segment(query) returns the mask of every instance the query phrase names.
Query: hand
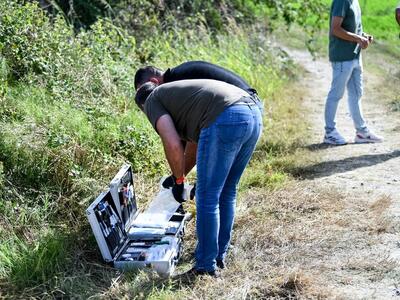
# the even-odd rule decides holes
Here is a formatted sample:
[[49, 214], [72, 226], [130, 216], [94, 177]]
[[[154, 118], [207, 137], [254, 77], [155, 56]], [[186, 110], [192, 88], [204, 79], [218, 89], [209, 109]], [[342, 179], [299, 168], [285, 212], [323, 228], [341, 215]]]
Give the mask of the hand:
[[171, 175], [169, 176], [162, 182], [162, 186], [167, 189], [172, 188], [175, 183], [175, 181], [176, 179], [174, 175]]
[[368, 39], [370, 45], [374, 40], [374, 37], [373, 36], [366, 33], [363, 33], [363, 36]]
[[183, 196], [184, 190], [184, 183], [178, 184], [175, 183], [172, 188], [172, 193], [174, 197], [177, 202], [181, 203], [186, 201]]
[[367, 38], [363, 36], [359, 36], [359, 40], [358, 43], [362, 49], [366, 49], [369, 45], [369, 41], [368, 38]]
[[196, 188], [196, 183], [194, 183], [193, 187], [190, 192], [190, 198], [189, 196], [190, 200], [193, 200], [195, 196]]

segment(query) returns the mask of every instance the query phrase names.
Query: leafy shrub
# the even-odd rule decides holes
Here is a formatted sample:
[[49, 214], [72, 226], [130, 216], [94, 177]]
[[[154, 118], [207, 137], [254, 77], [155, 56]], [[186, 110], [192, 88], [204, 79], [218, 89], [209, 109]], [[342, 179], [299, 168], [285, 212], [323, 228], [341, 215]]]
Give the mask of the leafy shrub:
[[[236, 72], [248, 80], [252, 86], [256, 87], [262, 97], [270, 95], [279, 85], [289, 69], [287, 58], [273, 49], [258, 31], [249, 35], [232, 22], [227, 30], [235, 34], [217, 33], [210, 34], [207, 21], [193, 29], [161, 32], [157, 29], [138, 45], [133, 37], [124, 29], [115, 25], [109, 19], [100, 19], [91, 26], [91, 30], [76, 33], [61, 15], [51, 18], [33, 3], [22, 4], [18, 1], [0, 2], [0, 54], [2, 86], [13, 86], [3, 89], [0, 106], [2, 129], [0, 136], [0, 157], [10, 177], [17, 182], [38, 189], [47, 185], [60, 188], [65, 192], [71, 191], [77, 183], [93, 177], [109, 179], [122, 162], [130, 161], [137, 172], [153, 175], [165, 170], [163, 157], [158, 139], [143, 115], [133, 105], [133, 76], [140, 62], [166, 68], [191, 59], [203, 59], [222, 65]], [[227, 9], [226, 16], [233, 15], [237, 20], [248, 19], [262, 6], [277, 11], [282, 10], [288, 5], [276, 2], [235, 1], [229, 4], [222, 2], [212, 9]], [[176, 2], [164, 1], [164, 19], [172, 18], [178, 23], [182, 16], [197, 11], [202, 15], [211, 9], [210, 2], [180, 0]], [[134, 17], [155, 7], [155, 1], [139, 1], [132, 4], [133, 8], [142, 8]], [[146, 33], [150, 23], [145, 23], [143, 28]], [[153, 18], [157, 22], [163, 19]]]
[[231, 1], [221, 0], [167, 0], [163, 1], [151, 0], [52, 0], [47, 10], [53, 14], [62, 13], [65, 18], [77, 28], [88, 28], [100, 17], [112, 17], [116, 23], [127, 29], [141, 41], [161, 31], [174, 31], [178, 28], [194, 29], [200, 26], [204, 26], [211, 32], [217, 33], [229, 30], [229, 25], [233, 22], [240, 24], [254, 24], [262, 21], [271, 31], [283, 21], [287, 25], [300, 24], [312, 38], [315, 29], [320, 27], [327, 10], [326, 0], [292, 0], [288, 1], [276, 0], [261, 1], [257, 0], [235, 0]]
[[25, 73], [27, 69], [33, 69], [37, 70], [43, 68], [43, 61], [42, 52], [39, 46], [41, 44], [47, 45], [46, 35], [50, 24], [44, 22], [44, 12], [34, 4], [27, 4], [25, 9], [20, 9], [18, 4], [14, 2], [3, 1], [0, 5], [0, 50], [2, 54], [6, 59], [13, 74], [16, 78], [20, 78]]
[[14, 84], [12, 91], [3, 90], [0, 109], [1, 117], [9, 125], [4, 125], [1, 135], [0, 157], [4, 158], [5, 167], [15, 178], [38, 187], [40, 183], [49, 182], [66, 187], [71, 186], [74, 177], [80, 178], [86, 172], [76, 172], [80, 169], [93, 170], [85, 174], [92, 177], [100, 171], [97, 165], [113, 165], [116, 169], [123, 161], [130, 160], [137, 171], [153, 174], [157, 172], [162, 160], [160, 155], [153, 155], [160, 152], [160, 147], [156, 140], [156, 135], [145, 122], [138, 110], [131, 110], [133, 95], [133, 84], [132, 80], [135, 70], [136, 59], [134, 55], [135, 40], [122, 29], [115, 26], [108, 20], [102, 19], [93, 24], [92, 29], [75, 35], [73, 30], [60, 16], [52, 20], [36, 5], [31, 3], [23, 5], [12, 1], [8, 3], [0, 3], [0, 53], [3, 70], [1, 78], [4, 87], [7, 82]]
[[[88, 236], [90, 231], [84, 211], [87, 206], [113, 176], [123, 162], [129, 161], [136, 171], [151, 179], [143, 185], [147, 188], [153, 178], [167, 172], [160, 141], [144, 115], [133, 104], [133, 77], [137, 68], [144, 64], [152, 64], [164, 69], [192, 59], [207, 60], [231, 69], [245, 78], [255, 87], [268, 106], [271, 94], [292, 75], [290, 60], [266, 40], [264, 33], [251, 28], [243, 29], [237, 25], [241, 22], [252, 22], [253, 12], [258, 17], [267, 12], [267, 2], [245, 1], [220, 2], [210, 1], [113, 1], [113, 20], [101, 18], [90, 24], [90, 30], [79, 30], [68, 22], [68, 16], [62, 14], [48, 15], [33, 3], [10, 0], [0, 2], [0, 163], [0, 185], [4, 186], [0, 204], [0, 213], [5, 221], [0, 223], [0, 281], [10, 295], [14, 295], [13, 287], [32, 287], [27, 294], [31, 297], [34, 289], [47, 296], [57, 290], [66, 298], [69, 294], [58, 280], [66, 282], [73, 294], [78, 293], [77, 286], [85, 290], [88, 281], [97, 292], [108, 283], [102, 282], [100, 287], [90, 278], [79, 257], [73, 257], [78, 250], [71, 248], [70, 236], [76, 237], [77, 233]], [[285, 180], [285, 174], [272, 168], [269, 160], [265, 160], [246, 186], [273, 186]], [[269, 149], [268, 156], [278, 156], [290, 148], [282, 140], [278, 143], [269, 136], [267, 140], [262, 140], [259, 149]], [[87, 253], [86, 248], [94, 249], [94, 245], [85, 240], [77, 246], [82, 253]], [[270, 170], [271, 176], [260, 183], [264, 168]], [[268, 130], [277, 124], [270, 117]], [[162, 10], [154, 9], [160, 2], [164, 5]], [[97, 274], [105, 275], [102, 268]]]

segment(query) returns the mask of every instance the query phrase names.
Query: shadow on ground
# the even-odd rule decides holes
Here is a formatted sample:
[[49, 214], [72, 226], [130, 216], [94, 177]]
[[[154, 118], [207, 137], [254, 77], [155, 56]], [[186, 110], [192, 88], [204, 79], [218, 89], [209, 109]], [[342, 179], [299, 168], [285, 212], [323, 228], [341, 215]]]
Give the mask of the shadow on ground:
[[342, 173], [354, 170], [359, 168], [373, 166], [398, 157], [400, 156], [400, 150], [396, 150], [389, 153], [377, 154], [363, 155], [355, 157], [349, 157], [344, 159], [338, 160], [323, 162], [305, 167], [298, 168], [293, 170], [292, 174], [296, 177], [303, 179], [312, 179], [326, 177], [331, 175], [336, 174]]
[[335, 145], [324, 143], [314, 143], [316, 144], [311, 144], [304, 147], [306, 149], [313, 152], [316, 151], [327, 149], [329, 148], [340, 147], [348, 145], [349, 144], [343, 145]]

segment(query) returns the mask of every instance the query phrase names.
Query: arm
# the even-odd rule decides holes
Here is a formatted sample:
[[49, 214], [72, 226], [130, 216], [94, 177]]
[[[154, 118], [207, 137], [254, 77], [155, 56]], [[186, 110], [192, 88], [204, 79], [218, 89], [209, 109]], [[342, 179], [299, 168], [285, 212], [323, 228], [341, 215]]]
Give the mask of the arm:
[[156, 125], [157, 130], [162, 140], [163, 145], [167, 160], [169, 164], [173, 174], [177, 178], [184, 176], [184, 150], [182, 146], [180, 138], [177, 132], [172, 119], [170, 115], [166, 114], [163, 115], [157, 120]]
[[196, 164], [197, 144], [191, 142], [187, 142], [185, 149], [185, 176], [190, 172], [195, 165]]
[[400, 25], [400, 5], [396, 8], [395, 13], [396, 11], [396, 19], [399, 25]]
[[344, 40], [357, 43], [362, 47], [360, 48], [365, 49], [369, 46], [369, 42], [368, 38], [361, 36], [351, 32], [345, 30], [342, 26], [343, 21], [343, 17], [333, 16], [335, 17], [332, 17], [331, 27], [331, 31], [332, 35]]

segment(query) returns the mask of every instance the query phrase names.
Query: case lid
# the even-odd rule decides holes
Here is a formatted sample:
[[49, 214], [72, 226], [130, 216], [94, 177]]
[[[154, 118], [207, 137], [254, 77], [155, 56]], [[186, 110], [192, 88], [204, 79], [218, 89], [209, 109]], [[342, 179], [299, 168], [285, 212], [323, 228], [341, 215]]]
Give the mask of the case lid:
[[100, 194], [92, 204], [87, 208], [87, 215], [94, 234], [102, 255], [105, 261], [112, 261], [116, 256], [127, 239], [127, 235], [123, 224], [119, 216], [116, 212], [116, 207], [113, 198], [109, 189], [108, 190]]
[[110, 191], [118, 213], [125, 229], [125, 231], [128, 231], [130, 225], [135, 217], [137, 213], [137, 205], [134, 187], [132, 167], [129, 164], [125, 164], [119, 171], [110, 183]]

